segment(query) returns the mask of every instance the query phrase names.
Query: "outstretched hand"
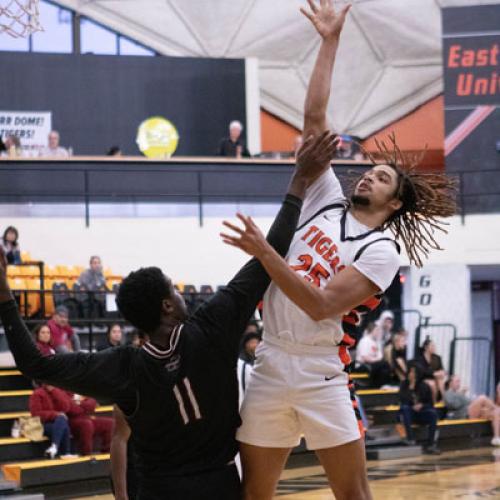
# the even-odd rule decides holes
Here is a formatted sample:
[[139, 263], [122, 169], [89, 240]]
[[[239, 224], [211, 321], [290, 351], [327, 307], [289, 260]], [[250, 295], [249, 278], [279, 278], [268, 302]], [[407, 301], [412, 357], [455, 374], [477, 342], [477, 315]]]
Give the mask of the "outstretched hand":
[[332, 0], [320, 0], [320, 5], [318, 6], [314, 0], [307, 0], [311, 10], [310, 12], [301, 6], [300, 11], [309, 19], [324, 40], [338, 38], [341, 32], [348, 12], [351, 6], [350, 3], [346, 6], [338, 13], [335, 12]]
[[238, 248], [242, 250], [246, 253], [257, 258], [259, 258], [272, 248], [266, 240], [264, 235], [253, 221], [251, 217], [238, 213], [237, 216], [243, 223], [244, 229], [241, 228], [227, 221], [223, 221], [223, 225], [232, 230], [237, 235], [226, 234], [228, 233], [219, 233], [224, 243]]
[[308, 186], [330, 167], [331, 161], [334, 157], [339, 141], [338, 136], [327, 130], [317, 137], [311, 136], [307, 137], [297, 153], [296, 158], [296, 166], [295, 175], [306, 180]]

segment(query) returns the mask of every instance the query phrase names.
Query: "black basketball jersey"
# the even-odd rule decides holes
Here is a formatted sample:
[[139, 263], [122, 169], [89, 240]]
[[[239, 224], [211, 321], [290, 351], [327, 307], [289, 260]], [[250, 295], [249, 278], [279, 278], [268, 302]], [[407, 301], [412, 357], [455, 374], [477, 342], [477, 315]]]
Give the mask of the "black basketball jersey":
[[[222, 467], [233, 459], [236, 451], [235, 432], [239, 423], [236, 366], [241, 335], [270, 281], [269, 277], [257, 259], [251, 259], [238, 273], [227, 286], [218, 291], [212, 299], [199, 308], [195, 314], [171, 333], [169, 349], [162, 349], [150, 343], [139, 349], [129, 346], [108, 349], [97, 353], [69, 353], [43, 357], [35, 346], [30, 334], [20, 316], [14, 299], [0, 304], [0, 313], [10, 348], [20, 370], [28, 376], [74, 392], [117, 403], [129, 421], [143, 479], [156, 483], [159, 478], [192, 474]], [[297, 225], [301, 204], [300, 200], [292, 196], [287, 196], [268, 235], [268, 241], [280, 255], [285, 256]]]

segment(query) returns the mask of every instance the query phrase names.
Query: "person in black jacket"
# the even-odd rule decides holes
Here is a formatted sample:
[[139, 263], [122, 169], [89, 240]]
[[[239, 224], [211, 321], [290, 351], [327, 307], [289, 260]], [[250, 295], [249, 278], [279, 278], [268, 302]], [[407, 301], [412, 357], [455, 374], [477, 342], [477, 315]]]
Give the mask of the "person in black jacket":
[[432, 395], [430, 387], [423, 380], [418, 365], [412, 364], [409, 368], [407, 379], [400, 385], [400, 412], [405, 427], [407, 440], [409, 444], [414, 444], [414, 437], [412, 427], [413, 423], [424, 425], [428, 425], [428, 439], [425, 451], [431, 454], [439, 454], [440, 452], [437, 446], [437, 427], [438, 415], [434, 408]]
[[444, 396], [445, 390], [446, 373], [443, 366], [441, 357], [436, 352], [436, 344], [427, 336], [422, 345], [418, 356], [416, 356], [415, 361], [418, 365], [423, 378], [431, 389], [434, 402], [441, 400]]
[[[138, 462], [138, 500], [179, 500], [237, 500], [240, 496], [240, 483], [234, 461], [237, 450], [236, 429], [240, 425], [236, 365], [241, 335], [271, 280], [257, 259], [251, 259], [226, 286], [222, 288], [189, 318], [182, 296], [175, 289], [171, 280], [157, 267], [143, 268], [129, 274], [121, 284], [117, 298], [117, 305], [122, 314], [132, 325], [148, 334], [150, 340], [141, 349], [125, 346], [94, 353], [67, 353], [44, 357], [39, 353], [20, 315], [8, 285], [5, 257], [0, 251], [0, 314], [10, 348], [20, 370], [26, 375], [77, 393], [107, 400], [117, 405], [125, 416], [131, 429]], [[326, 131], [315, 139], [308, 138], [301, 150], [287, 195], [268, 235], [268, 241], [281, 255], [285, 255], [295, 231], [306, 187], [328, 169], [335, 150], [335, 136]], [[244, 231], [239, 230], [242, 246], [248, 237]], [[239, 215], [246, 226], [251, 222], [249, 218]]]

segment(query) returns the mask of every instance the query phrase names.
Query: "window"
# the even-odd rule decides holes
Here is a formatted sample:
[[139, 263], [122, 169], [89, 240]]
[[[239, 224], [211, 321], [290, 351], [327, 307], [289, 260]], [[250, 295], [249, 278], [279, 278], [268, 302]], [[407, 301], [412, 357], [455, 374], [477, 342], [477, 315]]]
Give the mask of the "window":
[[72, 53], [72, 16], [71, 12], [50, 3], [44, 1], [39, 4], [40, 22], [44, 29], [44, 32], [37, 32], [32, 35], [32, 50], [36, 52]]
[[117, 55], [117, 34], [88, 19], [81, 19], [81, 53], [84, 54], [88, 53], [110, 55]]
[[11, 36], [4, 32], [0, 34], [0, 51], [29, 51], [29, 38], [15, 38]]
[[143, 46], [125, 37], [121, 36], [119, 38], [119, 55], [129, 55], [150, 56], [154, 56], [156, 52]]

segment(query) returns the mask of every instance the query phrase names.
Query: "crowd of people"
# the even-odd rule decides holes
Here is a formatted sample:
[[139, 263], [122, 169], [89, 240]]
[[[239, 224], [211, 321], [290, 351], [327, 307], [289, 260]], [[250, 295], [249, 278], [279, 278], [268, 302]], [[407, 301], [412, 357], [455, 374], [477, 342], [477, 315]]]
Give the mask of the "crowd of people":
[[400, 416], [405, 429], [407, 444], [415, 444], [413, 424], [419, 424], [428, 426], [427, 452], [439, 454], [437, 426], [440, 415], [439, 410], [435, 407], [436, 403], [444, 403], [444, 416], [449, 419], [486, 419], [491, 421], [493, 433], [492, 446], [500, 446], [500, 384], [498, 385], [495, 401], [483, 395], [473, 397], [467, 395], [468, 389], [461, 387], [460, 377], [446, 372], [441, 357], [436, 351], [436, 344], [429, 336], [425, 339], [412, 360], [407, 358], [407, 332], [403, 329], [394, 330], [394, 314], [387, 310], [382, 312], [377, 321], [369, 323], [356, 347], [355, 370], [369, 373], [371, 386], [384, 388], [399, 387], [400, 405]]

